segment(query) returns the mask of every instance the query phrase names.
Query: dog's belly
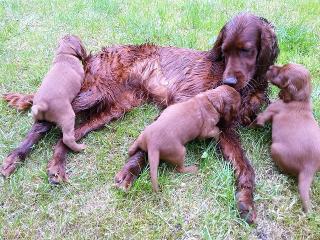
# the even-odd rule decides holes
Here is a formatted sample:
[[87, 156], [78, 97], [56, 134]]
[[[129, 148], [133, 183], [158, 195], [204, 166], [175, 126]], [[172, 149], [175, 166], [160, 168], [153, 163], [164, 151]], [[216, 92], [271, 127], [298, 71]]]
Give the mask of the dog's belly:
[[129, 81], [136, 81], [143, 86], [144, 90], [147, 91], [148, 95], [152, 98], [158, 102], [166, 104], [168, 97], [168, 90], [174, 79], [166, 78], [163, 74], [158, 57], [153, 57], [152, 59], [148, 58], [135, 64], [135, 65], [129, 75]]

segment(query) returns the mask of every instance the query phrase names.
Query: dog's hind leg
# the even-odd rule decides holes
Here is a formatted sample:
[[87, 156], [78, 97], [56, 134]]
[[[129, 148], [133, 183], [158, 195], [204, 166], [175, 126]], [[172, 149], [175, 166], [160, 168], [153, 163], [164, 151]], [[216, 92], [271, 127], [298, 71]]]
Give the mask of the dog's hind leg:
[[10, 93], [5, 93], [7, 94], [3, 94], [3, 99], [8, 102], [9, 106], [10, 106], [18, 110], [26, 110], [30, 108], [32, 106], [33, 102], [34, 95], [32, 94], [28, 94]]
[[[110, 122], [110, 121], [115, 120], [123, 116], [126, 112], [135, 107], [141, 104], [141, 100], [137, 101], [128, 102], [124, 101], [121, 103], [127, 103], [120, 106], [119, 105], [115, 105], [109, 109], [96, 114], [90, 117], [87, 121], [83, 122], [80, 126], [75, 129], [75, 141], [78, 141], [90, 132], [100, 129]], [[54, 184], [58, 184], [62, 182], [68, 180], [65, 171], [65, 164], [66, 154], [68, 153], [68, 149], [63, 143], [61, 138], [56, 145], [54, 151], [53, 157], [48, 164], [48, 169], [49, 181]]]
[[75, 98], [72, 103], [72, 106], [75, 113], [89, 109], [101, 103], [103, 100], [104, 93], [95, 87], [94, 88], [90, 88], [84, 91], [79, 93]]
[[43, 121], [41, 122], [35, 122], [26, 137], [21, 143], [18, 148], [17, 148], [10, 153], [4, 161], [1, 167], [1, 174], [6, 177], [9, 177], [14, 171], [17, 168], [18, 164], [22, 162], [30, 151], [32, 150], [33, 145], [37, 143], [48, 131], [52, 128], [53, 124], [48, 122]]

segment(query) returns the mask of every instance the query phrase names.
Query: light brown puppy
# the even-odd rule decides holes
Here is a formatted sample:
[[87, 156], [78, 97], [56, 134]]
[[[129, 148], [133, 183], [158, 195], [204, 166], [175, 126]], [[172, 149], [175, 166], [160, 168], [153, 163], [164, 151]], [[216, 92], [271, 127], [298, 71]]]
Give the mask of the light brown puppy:
[[86, 56], [86, 51], [81, 41], [78, 37], [72, 35], [68, 35], [60, 39], [58, 48], [56, 49], [53, 63], [51, 68], [45, 77], [33, 100], [32, 115], [35, 121], [44, 120], [55, 123], [62, 129], [63, 135], [63, 141], [68, 147], [74, 151], [80, 151], [84, 149], [85, 145], [76, 143], [74, 134], [75, 116], [71, 103], [79, 92], [84, 78], [84, 70], [82, 62]]
[[279, 94], [280, 99], [268, 106], [266, 110], [257, 116], [257, 125], [263, 126], [266, 121], [272, 121], [272, 135], [271, 156], [281, 170], [287, 173], [298, 177], [299, 191], [305, 213], [309, 210], [311, 205], [310, 201], [309, 190], [315, 173], [320, 170], [320, 130], [316, 121], [313, 116], [310, 97], [311, 93], [311, 84], [309, 71], [301, 65], [297, 64], [287, 64], [282, 67], [278, 66], [272, 66], [267, 73], [267, 76], [274, 85], [278, 86], [281, 90]]
[[229, 123], [237, 114], [240, 106], [241, 100], [240, 94], [233, 88], [226, 85], [215, 88], [199, 94], [187, 101], [170, 106], [164, 110], [157, 120], [145, 129], [129, 149], [129, 155], [131, 156], [139, 150], [147, 151], [150, 167], [150, 172], [153, 190], [158, 192], [157, 171], [160, 158], [175, 166], [177, 171], [181, 173], [191, 172], [192, 173], [197, 171], [197, 167], [193, 166], [185, 167], [184, 163], [186, 151], [184, 145], [188, 142], [196, 138], [214, 138], [218, 139], [220, 131], [216, 125], [222, 117]]

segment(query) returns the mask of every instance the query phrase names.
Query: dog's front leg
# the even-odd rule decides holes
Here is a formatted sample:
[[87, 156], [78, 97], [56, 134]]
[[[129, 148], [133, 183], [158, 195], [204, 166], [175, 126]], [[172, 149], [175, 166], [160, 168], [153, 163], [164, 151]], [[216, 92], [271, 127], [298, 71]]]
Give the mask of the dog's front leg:
[[20, 163], [24, 160], [27, 155], [32, 149], [33, 145], [37, 143], [48, 131], [52, 128], [53, 124], [48, 122], [43, 121], [41, 122], [35, 122], [25, 138], [21, 143], [18, 148], [17, 148], [10, 153], [4, 161], [1, 167], [1, 174], [6, 177], [9, 177], [14, 171]]
[[234, 128], [228, 128], [222, 129], [222, 132], [220, 136], [220, 147], [225, 158], [232, 163], [235, 172], [236, 180], [236, 193], [237, 205], [240, 212], [240, 216], [244, 219], [249, 223], [254, 223], [256, 216], [256, 212], [254, 206], [253, 197], [253, 193], [255, 185], [255, 176], [254, 171], [241, 146], [240, 139]]
[[140, 174], [147, 164], [147, 162], [146, 153], [142, 151], [138, 151], [133, 155], [132, 155], [120, 171], [116, 174], [115, 179], [115, 186], [118, 188], [123, 190], [127, 192], [130, 188], [135, 180]]
[[247, 94], [247, 96], [243, 97], [243, 99], [241, 105], [239, 116], [240, 119], [239, 119], [242, 125], [247, 126], [251, 124], [255, 119], [262, 105], [269, 102], [268, 98], [264, 90], [256, 90], [258, 91]]

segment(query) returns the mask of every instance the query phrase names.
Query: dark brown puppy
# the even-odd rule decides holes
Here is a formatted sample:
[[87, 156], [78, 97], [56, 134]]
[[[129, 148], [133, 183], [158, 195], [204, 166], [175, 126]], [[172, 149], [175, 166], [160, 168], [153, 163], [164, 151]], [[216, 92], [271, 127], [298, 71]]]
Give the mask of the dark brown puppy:
[[33, 100], [32, 115], [35, 121], [39, 121], [44, 120], [55, 123], [62, 129], [63, 135], [63, 141], [68, 147], [74, 151], [80, 151], [84, 149], [85, 145], [76, 143], [74, 134], [75, 114], [72, 108], [71, 103], [79, 92], [84, 79], [84, 71], [82, 61], [86, 56], [86, 51], [81, 41], [78, 37], [71, 35], [67, 35], [60, 39], [58, 48], [56, 50], [52, 66], [46, 75], [40, 87], [35, 95]]
[[315, 173], [320, 170], [320, 150], [319, 146], [320, 140], [320, 130], [316, 121], [313, 116], [310, 97], [311, 93], [311, 84], [309, 71], [301, 65], [297, 64], [287, 64], [282, 67], [273, 65], [267, 73], [267, 76], [274, 85], [278, 86], [281, 90], [279, 94], [280, 99], [269, 105], [267, 109], [257, 117], [257, 124], [261, 126], [267, 121], [272, 121], [272, 137], [271, 154], [273, 159], [281, 169], [287, 173], [298, 177], [299, 187], [299, 191], [303, 205], [303, 209], [307, 212], [311, 207], [309, 191]]
[[[163, 47], [149, 44], [110, 46], [87, 58], [85, 62], [85, 79], [80, 92], [72, 104], [74, 110], [77, 116], [85, 115], [82, 122], [75, 130], [76, 141], [80, 139], [90, 132], [102, 128], [111, 121], [121, 118], [128, 111], [147, 102], [152, 102], [164, 108], [172, 104], [184, 101], [200, 93], [218, 86], [224, 83], [232, 85], [241, 93], [242, 103], [239, 116], [240, 123], [247, 125], [254, 119], [261, 105], [267, 101], [267, 82], [265, 74], [269, 66], [274, 63], [279, 52], [277, 41], [273, 26], [265, 19], [248, 13], [244, 13], [236, 16], [226, 23], [221, 30], [213, 47], [207, 51], [201, 51], [171, 47]], [[219, 145], [224, 156], [234, 167], [236, 179], [236, 195], [237, 203], [241, 216], [249, 222], [253, 222], [256, 216], [253, 201], [253, 194], [255, 183], [254, 171], [241, 146], [240, 139], [236, 129], [237, 124], [226, 125], [222, 122], [219, 126], [222, 132], [220, 138]], [[1, 171], [3, 175], [8, 176], [13, 173], [19, 164], [32, 149], [32, 147], [50, 128], [47, 123], [41, 122], [34, 125], [22, 143], [7, 156], [3, 163]], [[120, 188], [128, 190], [147, 163], [144, 151], [137, 151], [128, 161], [115, 177], [116, 185]], [[55, 148], [53, 156], [48, 165], [49, 182], [59, 183], [67, 179], [65, 168], [66, 164], [66, 155], [69, 150], [60, 139]], [[25, 109], [29, 107], [33, 97], [12, 93], [4, 96], [11, 106], [21, 109]]]
[[165, 109], [158, 119], [144, 130], [134, 143], [129, 150], [129, 156], [134, 155], [139, 149], [148, 152], [148, 158], [150, 166], [150, 172], [153, 190], [158, 192], [157, 171], [160, 158], [175, 166], [177, 171], [181, 173], [189, 172], [193, 173], [197, 171], [197, 166], [184, 167], [184, 163], [186, 151], [184, 145], [188, 142], [197, 138], [214, 138], [218, 139], [221, 130], [216, 126], [222, 116], [227, 122], [236, 117], [240, 107], [241, 99], [240, 94], [234, 88], [224, 85], [211, 90], [201, 93], [190, 99], [184, 102], [172, 105]]

